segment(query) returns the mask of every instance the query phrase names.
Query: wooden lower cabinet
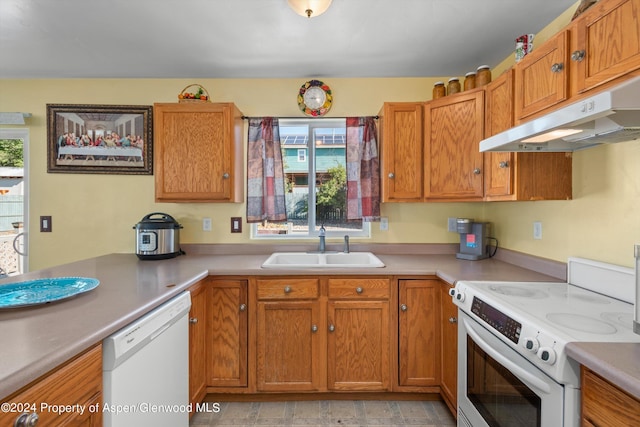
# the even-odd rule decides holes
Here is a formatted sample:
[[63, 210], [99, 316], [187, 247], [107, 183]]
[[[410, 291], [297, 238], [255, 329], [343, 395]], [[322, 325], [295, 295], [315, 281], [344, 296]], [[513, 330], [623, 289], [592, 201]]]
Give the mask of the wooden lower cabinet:
[[435, 279], [417, 280], [400, 280], [398, 289], [399, 295], [398, 333], [399, 341], [398, 356], [399, 386], [438, 386], [440, 382], [440, 332], [439, 328], [440, 308], [440, 281]]
[[206, 324], [207, 300], [207, 278], [197, 283], [189, 288], [191, 295], [191, 307], [189, 315], [189, 390], [190, 402], [194, 405], [202, 401], [206, 394], [207, 377], [206, 374], [206, 337], [207, 333]]
[[248, 387], [248, 317], [247, 280], [221, 279], [208, 279], [207, 288], [207, 319], [206, 323], [207, 335], [206, 367], [207, 383], [208, 387]]
[[321, 279], [302, 277], [256, 279], [257, 312], [256, 317], [256, 390], [262, 392], [387, 391], [391, 389], [390, 360], [390, 327], [389, 308], [390, 280], [386, 278], [333, 278]]
[[370, 301], [366, 300], [346, 301], [340, 301], [328, 302], [328, 344], [327, 348], [328, 390], [368, 391], [373, 390], [384, 391], [390, 389], [389, 348], [389, 301]]
[[582, 396], [581, 403], [581, 425], [591, 427], [603, 427], [636, 426], [640, 425], [640, 401], [634, 397], [628, 394], [606, 380], [587, 368], [583, 367], [581, 369]]
[[[77, 358], [61, 367], [14, 395], [1, 401], [15, 406], [16, 411], [0, 411], [0, 426], [13, 426], [16, 420], [22, 413], [18, 408], [23, 409], [25, 403], [31, 407], [23, 412], [37, 413], [38, 420], [37, 425], [45, 426], [86, 427], [102, 427], [102, 345], [97, 345]], [[85, 409], [83, 413], [79, 411], [69, 411], [59, 415], [53, 410], [46, 410], [42, 404], [55, 405], [76, 405]]]
[[322, 388], [323, 382], [321, 377], [323, 364], [322, 349], [322, 335], [319, 331], [320, 327], [320, 303], [316, 300], [299, 300], [295, 301], [258, 301], [257, 359], [257, 390], [262, 391], [317, 391]]
[[440, 322], [441, 328], [441, 394], [452, 413], [456, 416], [457, 412], [457, 363], [458, 345], [457, 341], [458, 329], [458, 311], [457, 307], [452, 301], [448, 291], [452, 288], [448, 283], [441, 282], [441, 318]]

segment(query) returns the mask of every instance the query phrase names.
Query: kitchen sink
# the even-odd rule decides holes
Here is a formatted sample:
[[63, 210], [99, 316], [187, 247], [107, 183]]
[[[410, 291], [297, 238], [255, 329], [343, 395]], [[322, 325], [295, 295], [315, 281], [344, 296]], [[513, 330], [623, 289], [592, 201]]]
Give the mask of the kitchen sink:
[[378, 268], [386, 266], [381, 260], [371, 252], [350, 252], [348, 253], [340, 252], [318, 253], [284, 252], [275, 252], [262, 264], [262, 268]]

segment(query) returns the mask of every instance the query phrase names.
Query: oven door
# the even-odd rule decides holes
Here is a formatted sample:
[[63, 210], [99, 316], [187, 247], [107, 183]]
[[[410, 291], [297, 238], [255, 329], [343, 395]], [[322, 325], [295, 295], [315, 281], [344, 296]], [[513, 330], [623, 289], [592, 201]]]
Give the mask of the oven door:
[[554, 381], [488, 330], [459, 309], [458, 350], [458, 426], [480, 427], [484, 426], [493, 427], [557, 427], [565, 425], [563, 413], [564, 399], [564, 387]]

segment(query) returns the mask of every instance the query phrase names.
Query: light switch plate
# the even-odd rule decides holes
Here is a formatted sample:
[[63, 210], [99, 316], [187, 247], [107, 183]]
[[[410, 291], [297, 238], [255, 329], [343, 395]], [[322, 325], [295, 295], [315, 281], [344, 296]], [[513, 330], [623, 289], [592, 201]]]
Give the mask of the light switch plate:
[[381, 217], [380, 220], [380, 230], [383, 231], [388, 231], [389, 226], [388, 217]]
[[450, 232], [457, 232], [457, 217], [449, 217], [448, 219], [448, 223], [447, 230]]
[[40, 216], [40, 232], [52, 232], [52, 217], [50, 216]]
[[242, 218], [240, 217], [231, 217], [231, 233], [241, 233], [242, 231]]
[[205, 217], [204, 219], [203, 217], [202, 227], [203, 231], [211, 231], [212, 229], [212, 225], [211, 218], [207, 217]]
[[538, 221], [537, 221], [533, 223], [533, 238], [536, 240], [541, 240], [542, 238], [542, 222]]

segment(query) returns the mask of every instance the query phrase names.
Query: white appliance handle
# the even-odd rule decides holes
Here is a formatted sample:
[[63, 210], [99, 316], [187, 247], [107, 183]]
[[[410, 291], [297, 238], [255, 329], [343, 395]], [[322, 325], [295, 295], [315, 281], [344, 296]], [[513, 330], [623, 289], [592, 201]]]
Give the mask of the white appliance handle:
[[528, 372], [505, 357], [497, 351], [494, 348], [481, 338], [479, 334], [474, 330], [472, 325], [464, 318], [462, 318], [466, 331], [476, 343], [478, 345], [489, 355], [515, 375], [526, 381], [543, 393], [550, 394], [551, 390], [549, 385], [532, 374]]

